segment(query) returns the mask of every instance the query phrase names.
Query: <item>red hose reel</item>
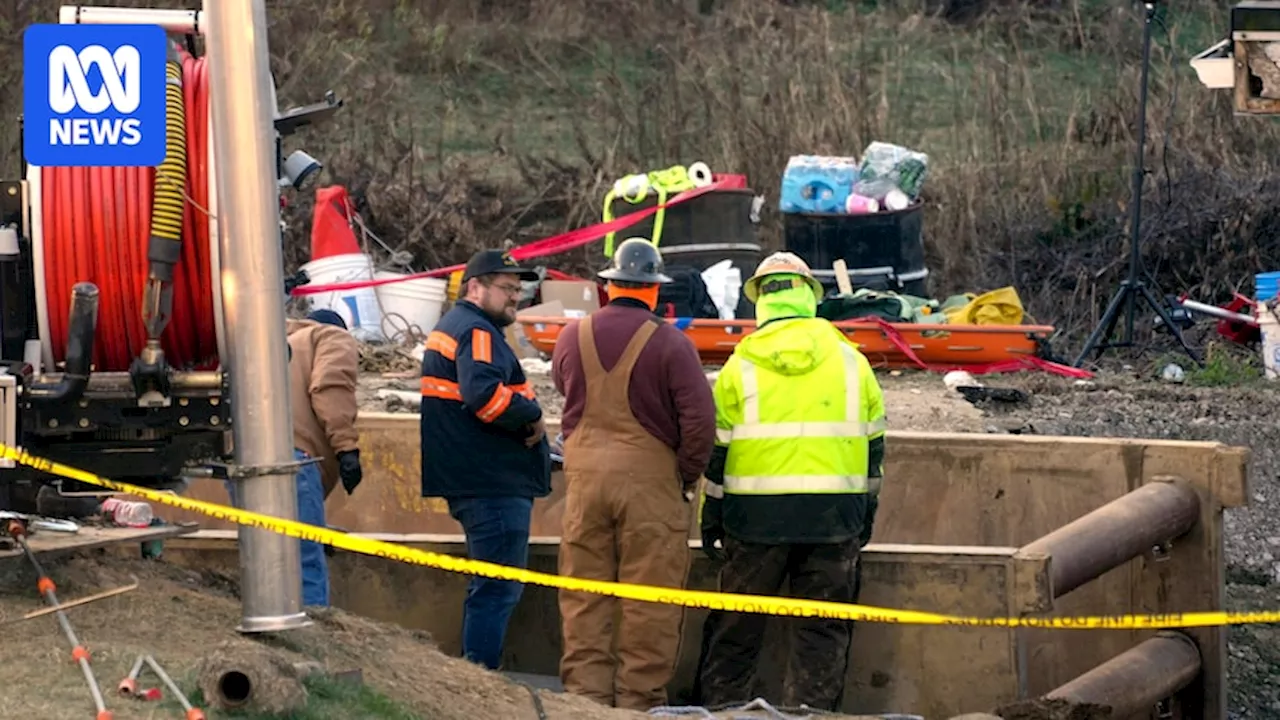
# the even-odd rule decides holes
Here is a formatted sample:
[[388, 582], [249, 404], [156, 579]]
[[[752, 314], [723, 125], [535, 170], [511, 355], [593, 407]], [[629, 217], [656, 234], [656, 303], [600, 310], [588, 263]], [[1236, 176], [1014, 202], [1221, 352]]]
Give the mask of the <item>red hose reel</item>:
[[[96, 283], [101, 293], [93, 361], [95, 371], [125, 371], [147, 341], [141, 308], [148, 269], [147, 248], [151, 231], [152, 197], [156, 171], [149, 167], [40, 167], [41, 225], [36, 273], [43, 272], [49, 343], [55, 365], [65, 360], [67, 327], [72, 285], [83, 280]], [[182, 256], [174, 275], [172, 317], [160, 338], [168, 363], [176, 369], [209, 370], [219, 366], [213, 269], [213, 238], [210, 233], [210, 189], [209, 86], [206, 60], [181, 53], [187, 148]]]

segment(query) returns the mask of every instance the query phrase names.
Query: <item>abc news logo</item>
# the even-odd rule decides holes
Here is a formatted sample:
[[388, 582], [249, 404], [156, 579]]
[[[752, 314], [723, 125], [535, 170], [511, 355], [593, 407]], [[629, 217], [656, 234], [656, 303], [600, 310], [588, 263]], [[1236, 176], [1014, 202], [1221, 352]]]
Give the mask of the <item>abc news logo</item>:
[[167, 63], [173, 59], [173, 42], [159, 25], [107, 25], [37, 24], [26, 27], [23, 36], [23, 100], [27, 130], [24, 134], [24, 151], [31, 165], [50, 167], [153, 167], [162, 163], [166, 154], [167, 86]]
[[[134, 45], [122, 45], [112, 53], [101, 45], [90, 45], [77, 52], [66, 44], [55, 47], [49, 54], [48, 95], [49, 108], [57, 115], [65, 115], [76, 110], [92, 115], [100, 115], [110, 108], [122, 115], [135, 113], [141, 104], [141, 55]], [[137, 146], [142, 140], [141, 119], [120, 117], [52, 117], [50, 121], [50, 144], [55, 145], [114, 145]], [[90, 89], [88, 75], [94, 67], [100, 72], [101, 84], [96, 93]]]

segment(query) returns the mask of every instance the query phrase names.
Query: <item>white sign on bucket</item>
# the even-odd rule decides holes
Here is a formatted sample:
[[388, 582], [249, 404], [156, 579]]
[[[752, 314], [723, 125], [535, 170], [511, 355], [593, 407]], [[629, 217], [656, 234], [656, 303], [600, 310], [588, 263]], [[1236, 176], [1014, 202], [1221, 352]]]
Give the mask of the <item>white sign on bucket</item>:
[[[356, 289], [319, 293], [309, 296], [314, 308], [328, 308], [341, 316], [355, 337], [363, 341], [379, 341], [384, 339], [382, 328], [382, 315], [374, 288], [365, 287]], [[307, 272], [311, 284], [323, 285], [374, 280], [374, 272], [371, 258], [362, 252], [324, 257], [304, 264], [301, 269]]]

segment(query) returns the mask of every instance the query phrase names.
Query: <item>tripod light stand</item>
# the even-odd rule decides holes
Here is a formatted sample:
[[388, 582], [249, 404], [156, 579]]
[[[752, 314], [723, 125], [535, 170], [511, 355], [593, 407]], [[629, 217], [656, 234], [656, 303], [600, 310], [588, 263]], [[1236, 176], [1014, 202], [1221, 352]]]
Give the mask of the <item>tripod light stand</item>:
[[[1145, 8], [1136, 157], [1132, 177], [1132, 187], [1130, 241], [1130, 255], [1127, 276], [1111, 299], [1103, 315], [1074, 362], [1074, 367], [1080, 367], [1087, 356], [1095, 350], [1100, 354], [1107, 347], [1129, 347], [1133, 345], [1135, 317], [1139, 299], [1144, 300], [1178, 341], [1186, 353], [1199, 365], [1203, 365], [1202, 360], [1186, 341], [1179, 327], [1171, 318], [1165, 305], [1149, 287], [1145, 277], [1138, 274], [1141, 263], [1140, 242], [1142, 190], [1145, 174], [1144, 162], [1146, 135], [1146, 121], [1152, 26], [1157, 4], [1156, 0], [1143, 3]], [[1123, 341], [1104, 345], [1098, 344], [1105, 338], [1110, 338], [1115, 328], [1122, 304], [1126, 311]]]

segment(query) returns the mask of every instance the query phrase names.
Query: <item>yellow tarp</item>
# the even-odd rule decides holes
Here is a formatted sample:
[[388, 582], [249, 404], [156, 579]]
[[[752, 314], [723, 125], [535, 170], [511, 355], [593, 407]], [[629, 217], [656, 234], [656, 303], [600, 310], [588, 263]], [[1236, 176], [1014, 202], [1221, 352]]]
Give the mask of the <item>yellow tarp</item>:
[[943, 309], [948, 324], [985, 325], [1019, 325], [1023, 322], [1024, 310], [1016, 290], [1009, 286], [978, 295], [966, 294], [971, 300], [965, 305]]

